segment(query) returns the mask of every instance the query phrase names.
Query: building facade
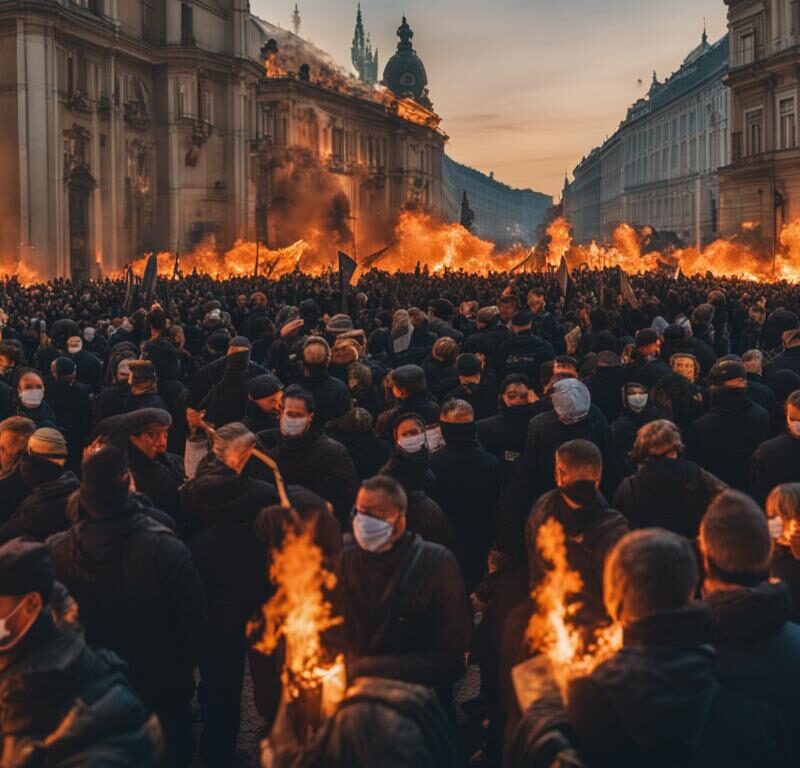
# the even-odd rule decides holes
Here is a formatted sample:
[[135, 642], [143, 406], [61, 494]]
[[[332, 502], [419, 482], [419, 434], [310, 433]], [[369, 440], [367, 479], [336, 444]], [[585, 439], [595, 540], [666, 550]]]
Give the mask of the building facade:
[[[285, 245], [290, 232], [280, 224], [294, 198], [286, 186], [288, 162], [310, 168], [339, 192], [316, 204], [333, 206], [340, 220], [384, 220], [409, 201], [442, 211], [441, 169], [445, 138], [427, 99], [375, 88], [345, 74], [324, 53], [292, 33], [253, 17], [245, 0], [0, 0], [0, 158], [8, 171], [0, 205], [0, 258], [23, 260], [41, 276], [95, 277], [117, 270], [149, 249], [186, 249], [211, 234], [222, 248], [239, 239], [261, 239], [273, 247]], [[404, 30], [393, 67], [402, 75], [410, 37]]]
[[459, 222], [463, 196], [465, 192], [469, 205], [474, 214], [473, 232], [481, 238], [492, 241], [500, 245], [508, 245], [516, 243], [533, 244], [538, 240], [537, 231], [545, 220], [548, 209], [553, 205], [553, 197], [528, 189], [516, 189], [496, 180], [492, 174], [488, 175], [457, 162], [445, 155], [442, 175], [444, 212], [445, 218]]
[[800, 215], [800, 151], [797, 133], [797, 113], [800, 94], [800, 4], [794, 0], [726, 0], [731, 48], [728, 82], [731, 92], [731, 125], [732, 153], [730, 165], [721, 171], [722, 229], [724, 234], [734, 234], [745, 221], [759, 224], [766, 239], [774, 244], [783, 223]]
[[655, 73], [648, 94], [632, 105], [616, 132], [582, 161], [573, 171], [573, 180], [565, 189], [565, 208], [577, 241], [609, 240], [615, 228], [622, 222], [673, 232], [687, 244], [705, 244], [719, 235], [719, 168], [727, 164], [729, 155], [728, 124], [728, 90], [724, 83], [728, 67], [728, 37], [710, 45], [704, 32], [699, 46], [686, 57], [678, 70], [661, 83]]

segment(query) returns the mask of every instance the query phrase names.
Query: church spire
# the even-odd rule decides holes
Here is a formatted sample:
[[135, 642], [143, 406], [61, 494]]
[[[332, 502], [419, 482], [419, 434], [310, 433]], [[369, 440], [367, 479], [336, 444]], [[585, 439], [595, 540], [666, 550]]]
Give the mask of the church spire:
[[359, 79], [368, 84], [376, 84], [378, 77], [378, 53], [377, 49], [373, 51], [370, 36], [365, 34], [361, 7], [359, 2], [357, 10], [356, 22], [351, 50], [351, 60], [359, 75]]
[[703, 19], [703, 31], [701, 40], [704, 48], [708, 43], [707, 26], [705, 16]]
[[301, 25], [301, 18], [298, 6], [296, 3], [292, 14], [292, 23], [295, 36], [299, 36], [300, 29]]

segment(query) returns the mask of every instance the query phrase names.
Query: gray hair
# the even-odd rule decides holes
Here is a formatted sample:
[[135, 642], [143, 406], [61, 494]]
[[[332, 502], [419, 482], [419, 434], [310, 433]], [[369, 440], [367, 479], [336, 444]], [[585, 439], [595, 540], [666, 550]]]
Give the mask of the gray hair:
[[255, 435], [243, 424], [239, 422], [234, 422], [225, 425], [216, 430], [214, 436], [212, 449], [216, 458], [226, 464], [225, 460], [231, 450], [237, 449], [243, 451], [248, 450], [255, 445], [256, 441]]

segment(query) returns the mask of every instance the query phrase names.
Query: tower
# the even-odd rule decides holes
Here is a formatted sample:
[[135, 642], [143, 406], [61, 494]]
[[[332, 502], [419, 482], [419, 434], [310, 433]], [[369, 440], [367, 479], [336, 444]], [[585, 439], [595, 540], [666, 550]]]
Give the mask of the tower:
[[376, 84], [378, 79], [378, 50], [373, 51], [369, 34], [365, 34], [361, 8], [359, 2], [357, 13], [354, 36], [351, 49], [351, 58], [353, 65], [357, 71], [360, 80], [368, 84]]
[[292, 25], [295, 36], [299, 36], [301, 25], [301, 18], [298, 6], [296, 3], [292, 14]]
[[428, 79], [423, 62], [415, 52], [411, 42], [414, 34], [404, 15], [401, 26], [397, 29], [397, 35], [400, 40], [397, 47], [397, 51], [387, 62], [383, 75], [383, 84], [397, 96], [403, 98], [409, 96], [428, 108], [432, 106], [428, 97], [427, 90]]

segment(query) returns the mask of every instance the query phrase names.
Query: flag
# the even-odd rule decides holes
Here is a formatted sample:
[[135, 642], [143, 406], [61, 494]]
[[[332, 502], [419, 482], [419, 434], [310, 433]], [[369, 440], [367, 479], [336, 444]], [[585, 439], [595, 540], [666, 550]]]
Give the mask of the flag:
[[523, 260], [513, 267], [510, 271], [512, 273], [526, 265], [529, 261], [530, 262], [535, 252], [535, 248], [532, 248]]
[[266, 275], [266, 278], [269, 278], [272, 274], [277, 266], [280, 260], [281, 256], [277, 255], [274, 260], [269, 263], [268, 268]]
[[393, 242], [385, 247], [367, 256], [362, 262], [362, 266], [364, 270], [371, 269], [389, 249], [393, 247], [395, 243]]
[[557, 274], [557, 279], [562, 295], [566, 298], [569, 281], [571, 278], [569, 267], [566, 259], [564, 255], [562, 255]]
[[680, 263], [678, 263], [674, 276], [674, 280], [677, 281], [683, 276], [681, 270]]
[[143, 275], [141, 288], [144, 296], [148, 299], [153, 298], [155, 295], [158, 279], [158, 265], [156, 252], [153, 250], [150, 255]]
[[125, 278], [126, 282], [126, 286], [124, 304], [124, 308], [127, 313], [131, 311], [135, 287], [135, 281], [132, 266], [129, 264], [126, 270], [126, 274]]
[[623, 300], [627, 301], [633, 309], [637, 309], [639, 306], [639, 302], [625, 273], [624, 270], [620, 269], [620, 290]]
[[339, 286], [341, 295], [342, 307], [343, 311], [346, 311], [347, 299], [347, 293], [350, 283], [358, 265], [349, 255], [339, 250], [338, 255], [339, 279]]

